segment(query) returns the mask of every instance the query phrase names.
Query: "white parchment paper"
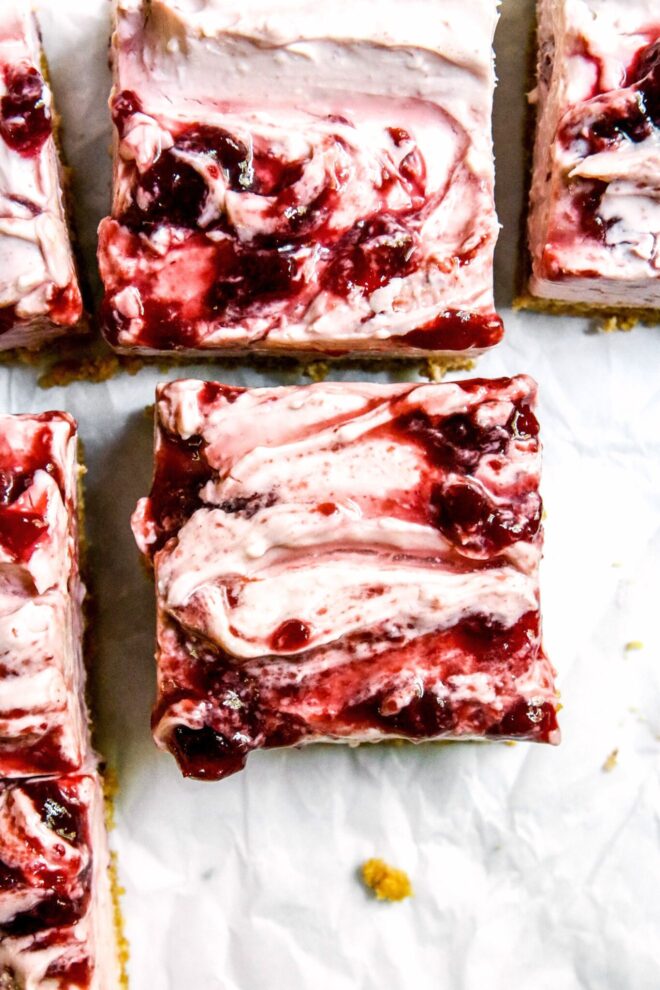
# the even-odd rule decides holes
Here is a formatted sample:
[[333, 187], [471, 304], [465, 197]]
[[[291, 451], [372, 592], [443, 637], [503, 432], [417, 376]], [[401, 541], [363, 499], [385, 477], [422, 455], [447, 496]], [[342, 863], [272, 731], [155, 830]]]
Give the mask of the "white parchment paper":
[[[149, 732], [149, 711], [154, 692], [152, 592], [130, 535], [128, 520], [136, 499], [148, 491], [151, 469], [151, 424], [145, 412], [159, 378], [181, 376], [152, 368], [102, 384], [80, 383], [46, 392], [37, 388], [34, 368], [0, 369], [0, 408], [13, 412], [65, 408], [78, 417], [88, 459], [87, 516], [99, 613], [96, 632], [99, 654], [93, 682], [99, 743], [121, 779], [114, 844], [119, 853], [133, 990], [639, 990], [659, 990], [660, 974], [660, 328], [609, 335], [592, 333], [585, 321], [511, 313], [520, 213], [524, 197], [524, 95], [532, 0], [505, 0], [496, 42], [500, 81], [495, 122], [499, 214], [504, 227], [497, 258], [498, 302], [508, 326], [506, 342], [478, 364], [481, 376], [529, 372], [540, 382], [545, 464], [543, 488], [548, 516], [543, 586], [547, 647], [559, 671], [563, 700], [561, 748], [473, 745], [365, 748], [325, 747], [252, 755], [246, 772], [215, 786], [183, 781], [172, 759], [154, 749]], [[108, 0], [43, 0], [41, 19], [70, 162], [75, 167], [75, 204], [88, 270], [94, 272], [95, 225], [109, 207], [109, 141], [107, 46], [110, 12]], [[409, 871], [417, 896], [399, 906], [376, 903], [367, 896], [355, 876], [361, 860], [376, 854]], [[245, 371], [219, 369], [223, 380], [253, 385], [297, 380], [294, 376]], [[602, 766], [615, 748], [619, 758], [609, 774]], [[189, 372], [213, 378], [208, 365]], [[631, 640], [644, 648], [625, 650]]]

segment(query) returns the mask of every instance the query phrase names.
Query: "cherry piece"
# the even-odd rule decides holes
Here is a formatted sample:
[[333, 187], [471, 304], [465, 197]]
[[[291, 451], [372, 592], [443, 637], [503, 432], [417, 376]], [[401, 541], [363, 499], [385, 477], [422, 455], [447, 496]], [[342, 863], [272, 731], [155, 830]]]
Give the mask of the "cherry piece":
[[279, 653], [295, 652], [304, 648], [309, 642], [311, 635], [311, 630], [307, 624], [297, 619], [290, 619], [281, 624], [271, 637], [271, 649]]
[[488, 735], [515, 738], [535, 738], [541, 741], [548, 741], [550, 737], [558, 728], [557, 715], [555, 707], [547, 702], [539, 705], [521, 699], [510, 709], [499, 723], [489, 728]]
[[207, 726], [200, 729], [193, 729], [180, 724], [174, 730], [170, 738], [169, 745], [185, 776], [203, 780], [207, 779], [220, 780], [237, 772], [244, 768], [249, 751]]
[[52, 133], [52, 121], [50, 112], [44, 100], [44, 80], [35, 67], [22, 65], [6, 67], [5, 72], [5, 83], [7, 91], [0, 101], [0, 133], [7, 144], [26, 158], [36, 156]]
[[322, 283], [325, 288], [339, 296], [347, 296], [354, 287], [359, 287], [370, 293], [391, 281], [395, 276], [402, 277], [412, 272], [415, 267], [415, 239], [413, 233], [397, 217], [384, 215], [358, 222], [337, 244], [334, 258], [324, 274]]
[[78, 845], [87, 839], [87, 831], [81, 811], [64, 789], [54, 781], [43, 781], [26, 782], [22, 788], [34, 804], [43, 822], [61, 837], [67, 841]]
[[177, 139], [175, 147], [184, 152], [208, 155], [217, 161], [227, 176], [230, 188], [236, 191], [246, 191], [252, 189], [254, 181], [254, 174], [250, 152], [245, 144], [225, 130], [221, 128], [200, 124], [183, 132]]
[[200, 490], [213, 475], [204, 453], [205, 443], [201, 437], [195, 436], [185, 440], [172, 434], [162, 433], [156, 456], [155, 473], [150, 500], [152, 515], [160, 535], [152, 549], [155, 553], [183, 524], [201, 504]]
[[138, 96], [134, 91], [124, 90], [115, 97], [112, 104], [112, 118], [115, 125], [121, 138], [125, 137], [126, 129], [126, 125], [130, 117], [142, 111], [142, 104]]
[[529, 504], [524, 512], [522, 506], [518, 508], [497, 506], [471, 484], [451, 484], [445, 487], [435, 486], [431, 495], [431, 510], [434, 524], [453, 542], [468, 549], [496, 554], [519, 540], [533, 541], [539, 530], [541, 521], [541, 500], [535, 492], [529, 495]]
[[29, 558], [39, 542], [48, 532], [43, 513], [30, 511], [18, 512], [12, 508], [0, 507], [0, 544], [18, 561], [23, 561]]

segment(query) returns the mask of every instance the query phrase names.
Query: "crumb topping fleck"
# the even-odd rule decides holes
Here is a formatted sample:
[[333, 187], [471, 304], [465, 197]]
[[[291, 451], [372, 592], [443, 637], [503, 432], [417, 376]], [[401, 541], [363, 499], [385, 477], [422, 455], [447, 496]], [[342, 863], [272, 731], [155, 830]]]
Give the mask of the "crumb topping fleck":
[[405, 871], [393, 867], [387, 864], [382, 859], [373, 858], [366, 861], [361, 868], [361, 873], [364, 884], [372, 891], [378, 900], [391, 901], [400, 901], [413, 896], [413, 889], [409, 878]]

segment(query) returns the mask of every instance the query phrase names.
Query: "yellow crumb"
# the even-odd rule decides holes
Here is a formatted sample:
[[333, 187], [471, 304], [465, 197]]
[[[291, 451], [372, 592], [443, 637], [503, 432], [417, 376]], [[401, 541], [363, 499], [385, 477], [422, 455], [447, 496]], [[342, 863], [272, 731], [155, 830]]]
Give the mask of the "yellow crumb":
[[420, 370], [420, 374], [435, 383], [441, 382], [448, 371], [468, 371], [474, 369], [474, 361], [466, 358], [456, 358], [430, 358], [424, 362]]
[[403, 871], [390, 866], [380, 859], [372, 858], [365, 862], [360, 869], [363, 881], [368, 888], [373, 891], [378, 900], [395, 901], [400, 901], [413, 895], [412, 885], [407, 874]]
[[130, 954], [128, 942], [124, 934], [124, 927], [120, 899], [125, 894], [125, 890], [118, 882], [117, 855], [113, 850], [110, 854], [110, 864], [109, 868], [114, 919], [114, 924], [117, 941], [117, 950], [120, 968], [120, 984], [123, 990], [128, 990], [129, 985], [127, 967]]
[[106, 766], [103, 771], [102, 779], [105, 804], [106, 829], [111, 832], [115, 827], [115, 814], [114, 809], [115, 801], [119, 791], [119, 782], [117, 774], [113, 768]]
[[642, 650], [644, 648], [644, 644], [640, 641], [633, 640], [626, 643], [625, 648], [625, 652], [630, 652]]
[[307, 364], [304, 370], [305, 375], [314, 382], [321, 382], [325, 381], [329, 372], [329, 363], [322, 361], [317, 361]]
[[635, 316], [622, 314], [618, 316], [611, 316], [607, 319], [603, 320], [600, 327], [605, 333], [613, 333], [618, 330], [628, 331], [636, 327], [639, 322], [639, 317]]
[[619, 749], [615, 748], [608, 756], [603, 765], [602, 768], [603, 771], [608, 773], [613, 771], [617, 765]]

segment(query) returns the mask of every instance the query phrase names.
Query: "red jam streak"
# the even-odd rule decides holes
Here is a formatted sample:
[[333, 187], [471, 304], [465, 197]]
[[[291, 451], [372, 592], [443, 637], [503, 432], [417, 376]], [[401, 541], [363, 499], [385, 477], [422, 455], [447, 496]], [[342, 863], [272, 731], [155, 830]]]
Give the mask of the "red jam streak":
[[[540, 532], [542, 505], [538, 491], [509, 492], [505, 504], [492, 502], [482, 488], [470, 480], [484, 457], [507, 459], [511, 441], [529, 441], [531, 449], [538, 449], [538, 422], [527, 400], [516, 402], [507, 423], [500, 425], [481, 426], [473, 413], [431, 418], [422, 408], [392, 420], [391, 429], [397, 439], [422, 445], [429, 466], [440, 469], [440, 479], [447, 473], [453, 474], [451, 483], [441, 480], [430, 485], [427, 520], [440, 530], [455, 546], [473, 553], [495, 555], [519, 540], [533, 541]], [[459, 483], [455, 477], [463, 475]]]
[[45, 516], [45, 505], [37, 508], [33, 511], [17, 511], [15, 507], [8, 507], [0, 506], [0, 545], [17, 561], [27, 561], [42, 539], [46, 536], [48, 531]]
[[428, 350], [438, 350], [457, 351], [472, 349], [484, 349], [495, 345], [503, 338], [504, 332], [503, 322], [497, 314], [484, 315], [455, 310], [445, 310], [429, 323], [402, 336], [398, 340], [407, 346]]
[[[626, 143], [637, 144], [647, 139], [660, 128], [660, 40], [656, 40], [638, 50], [628, 70], [624, 89], [616, 91], [604, 91], [599, 81], [594, 97], [568, 113], [558, 132], [558, 139], [565, 148], [574, 150], [582, 158], [614, 149]], [[603, 180], [572, 179], [573, 200], [582, 233], [589, 238], [605, 244], [608, 229], [618, 221], [616, 217], [605, 219], [599, 215], [600, 204], [609, 184]], [[560, 277], [564, 273], [550, 271], [550, 277]]]
[[62, 990], [67, 990], [71, 987], [86, 988], [90, 985], [93, 973], [93, 965], [88, 958], [71, 961], [64, 959], [56, 960], [50, 964], [46, 973], [46, 979], [57, 979]]
[[68, 286], [54, 290], [49, 301], [49, 316], [52, 322], [59, 326], [71, 326], [78, 322], [82, 314], [82, 297], [77, 284], [71, 282]]
[[[35, 853], [21, 869], [11, 868], [2, 862], [2, 840], [0, 836], [0, 891], [24, 887], [39, 889], [39, 899], [34, 906], [0, 922], [0, 935], [17, 937], [30, 936], [76, 924], [87, 910], [91, 889], [91, 866], [87, 866], [82, 873], [74, 878], [65, 876], [65, 872], [54, 867], [49, 868], [46, 860], [40, 857], [38, 848], [33, 849]], [[81, 846], [89, 843], [89, 834], [84, 811], [76, 799], [75, 790], [76, 777], [60, 784], [56, 781], [32, 781], [17, 785], [31, 800], [44, 825], [66, 841]]]
[[[170, 256], [176, 265], [175, 252], [195, 253], [205, 289], [193, 300], [164, 301], [146, 264], [131, 284], [139, 290], [142, 306], [139, 346], [159, 350], [195, 349], [203, 342], [204, 326], [239, 326], [247, 317], [262, 316], [267, 320], [275, 319], [285, 303], [304, 293], [308, 277], [302, 274], [303, 252], [311, 242], [316, 246], [315, 269], [319, 287], [339, 298], [368, 295], [397, 278], [413, 274], [421, 262], [418, 240], [427, 202], [425, 163], [412, 137], [402, 128], [389, 128], [389, 136], [398, 148], [410, 146], [397, 169], [384, 169], [379, 188], [383, 201], [381, 210], [360, 219], [348, 230], [336, 230], [328, 223], [340, 204], [343, 177], [338, 175], [309, 202], [301, 202], [296, 187], [307, 161], [282, 161], [256, 141], [253, 148], [222, 128], [196, 124], [180, 131], [173, 147], [162, 152], [150, 169], [136, 177], [132, 204], [117, 220], [127, 236], [122, 252], [139, 262], [150, 253], [142, 237], [165, 223], [178, 229], [184, 240]], [[181, 155], [204, 153], [209, 174], [222, 172], [231, 191], [273, 198], [268, 212], [277, 222], [277, 232], [241, 239], [225, 215], [201, 226], [209, 191], [204, 177]], [[431, 324], [394, 340], [405, 347], [448, 351], [487, 348], [502, 338], [502, 322], [495, 316], [471, 316], [458, 312], [446, 312]], [[107, 294], [101, 318], [109, 342], [117, 346], [131, 323], [110, 302], [119, 285]], [[120, 137], [126, 134], [133, 116], [143, 109], [135, 92], [124, 91], [115, 98], [112, 115]], [[396, 184], [407, 192], [410, 205], [398, 211], [387, 208], [387, 195]], [[346, 147], [341, 135], [335, 134], [335, 144]], [[468, 264], [471, 259], [455, 259], [458, 264]]]
[[3, 774], [15, 776], [19, 775], [27, 776], [37, 773], [49, 774], [56, 773], [66, 773], [77, 769], [76, 762], [66, 759], [63, 755], [61, 733], [59, 729], [48, 731], [39, 739], [29, 744], [18, 743], [13, 738], [6, 743], [0, 742], [0, 767]]
[[151, 496], [151, 513], [158, 526], [159, 538], [153, 548], [154, 552], [162, 547], [170, 537], [174, 536], [195, 510], [203, 504], [200, 490], [214, 476], [204, 453], [205, 443], [201, 437], [194, 436], [186, 440], [161, 430], [156, 458], [156, 464]]
[[[194, 643], [197, 660], [188, 659], [182, 669], [180, 656], [170, 658], [177, 671], [177, 690], [162, 695], [153, 718], [154, 727], [184, 699], [196, 704], [213, 697], [208, 724], [196, 730], [186, 725], [176, 725], [167, 742], [185, 776], [206, 780], [221, 780], [243, 769], [249, 755], [254, 749], [297, 745], [314, 736], [342, 737], [374, 731], [415, 741], [463, 734], [548, 742], [558, 728], [555, 708], [549, 702], [537, 705], [515, 696], [505, 711], [476, 701], [458, 701], [451, 704], [438, 698], [430, 686], [457, 674], [481, 672], [508, 680], [523, 673], [541, 649], [537, 613], [528, 613], [508, 630], [477, 614], [453, 628], [405, 645], [392, 641], [390, 650], [351, 661], [350, 652], [370, 642], [368, 637], [345, 643], [349, 656], [347, 662], [310, 677], [297, 678], [295, 672], [304, 657], [293, 660], [289, 684], [259, 689], [259, 678], [236, 670], [229, 657]], [[355, 703], [369, 682], [386, 680], [390, 670], [394, 684], [403, 671], [429, 685], [400, 708], [390, 702], [386, 689]], [[180, 646], [186, 652], [191, 645], [184, 630], [180, 630]], [[305, 721], [296, 711], [320, 711], [318, 715]]]
[[27, 450], [21, 450], [20, 456], [0, 444], [0, 544], [17, 561], [25, 562], [47, 533], [46, 514], [47, 502], [45, 498], [38, 504], [17, 505], [17, 501], [31, 485], [37, 470], [46, 471], [56, 482], [64, 499], [64, 481], [61, 470], [55, 462], [51, 445], [50, 414], [46, 413], [34, 418], [38, 425]]
[[31, 66], [8, 66], [4, 73], [4, 80], [7, 93], [0, 99], [0, 133], [6, 144], [25, 157], [36, 157], [52, 133], [52, 121], [50, 112], [44, 100], [44, 81], [37, 69]]
[[[175, 724], [166, 741], [185, 775], [207, 780], [219, 780], [242, 769], [251, 750], [297, 744], [317, 736], [354, 736], [372, 731], [417, 740], [462, 734], [549, 741], [558, 729], [554, 706], [529, 702], [516, 692], [515, 683], [543, 653], [538, 611], [532, 611], [507, 628], [480, 612], [466, 617], [454, 627], [407, 641], [392, 629], [372, 630], [341, 640], [347, 658], [341, 665], [323, 663], [324, 652], [338, 646], [311, 647], [312, 631], [306, 622], [293, 616], [281, 623], [271, 636], [270, 646], [282, 675], [275, 683], [264, 676], [272, 657], [239, 668], [230, 656], [168, 619], [172, 635], [159, 657], [161, 694], [152, 718], [155, 731], [165, 718], [177, 722], [176, 708], [185, 700], [206, 713], [202, 725]], [[409, 444], [422, 449], [427, 468], [415, 496], [422, 519], [436, 525], [458, 549], [473, 555], [473, 566], [496, 566], [503, 551], [518, 539], [534, 544], [540, 537], [542, 503], [537, 491], [521, 480], [492, 502], [475, 477], [485, 457], [494, 465], [507, 463], [514, 443], [534, 455], [538, 450], [539, 425], [527, 394], [513, 400], [510, 415], [503, 423], [482, 423], [478, 406], [467, 412], [433, 416], [420, 406], [397, 416], [401, 395], [389, 400], [393, 414], [387, 423], [373, 428], [397, 444]], [[216, 475], [206, 460], [202, 438], [183, 440], [161, 430], [150, 512], [158, 533], [157, 546], [162, 546], [203, 502], [199, 488]], [[508, 699], [505, 707], [479, 701], [438, 699], [433, 686], [467, 672], [488, 674]], [[242, 391], [210, 383], [203, 386], [198, 399], [202, 411], [210, 414], [219, 403], [237, 401]], [[274, 492], [257, 492], [219, 505], [222, 512], [252, 514], [275, 499]], [[485, 390], [485, 402], [497, 402], [508, 381], [476, 379], [455, 383], [469, 395]], [[393, 700], [402, 677], [423, 686], [405, 704]], [[309, 509], [331, 518], [337, 508], [335, 502], [320, 502]], [[227, 587], [229, 606], [236, 606], [241, 588]], [[303, 664], [313, 658], [317, 673], [300, 676]], [[380, 685], [377, 693], [367, 693], [371, 683]]]

